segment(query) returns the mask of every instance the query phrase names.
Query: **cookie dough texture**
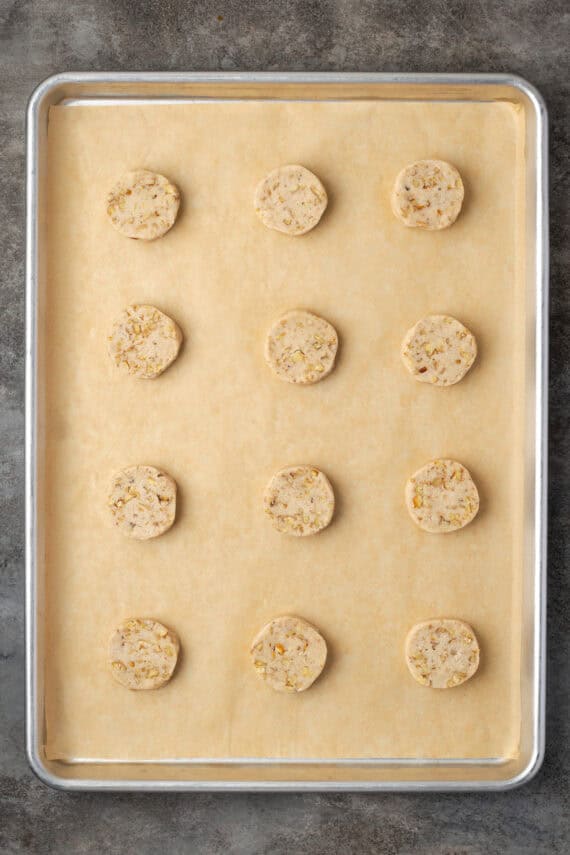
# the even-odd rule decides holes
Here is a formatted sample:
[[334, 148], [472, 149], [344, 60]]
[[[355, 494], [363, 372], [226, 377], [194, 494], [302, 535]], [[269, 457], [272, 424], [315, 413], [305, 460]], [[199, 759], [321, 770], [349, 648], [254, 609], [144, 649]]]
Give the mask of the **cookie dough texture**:
[[278, 532], [294, 536], [306, 536], [315, 534], [328, 526], [333, 517], [335, 501], [333, 489], [326, 475], [315, 466], [306, 465], [284, 467], [274, 475], [267, 486], [264, 497], [265, 512]]
[[270, 687], [280, 692], [302, 692], [309, 688], [322, 672], [327, 658], [327, 645], [318, 630], [301, 618], [289, 616], [282, 616], [271, 621], [258, 633], [251, 645], [251, 656], [256, 672]]
[[320, 220], [327, 206], [328, 200], [326, 190], [317, 176], [301, 165], [284, 165], [270, 172], [257, 186], [254, 197], [255, 211], [266, 227], [288, 235], [297, 236], [302, 235], [314, 228]]
[[108, 337], [108, 351], [116, 367], [133, 376], [146, 379], [153, 379], [159, 376], [177, 357], [182, 341], [182, 334], [176, 323], [169, 317], [154, 306], [134, 304], [126, 308], [114, 322], [111, 333]]
[[480, 657], [479, 645], [474, 632], [470, 625], [459, 619], [433, 619], [415, 625], [408, 634], [405, 646], [406, 663], [414, 679], [421, 684], [432, 688], [441, 689], [452, 688], [460, 685], [472, 677], [478, 669]]
[[175, 519], [176, 509], [176, 482], [166, 473], [152, 466], [144, 465], [135, 465], [121, 470], [114, 476], [108, 502], [113, 521], [122, 533], [137, 540], [146, 540], [161, 535], [171, 527]]
[[462, 528], [473, 520], [479, 509], [479, 497], [477, 489], [469, 472], [461, 463], [448, 459], [436, 459], [423, 466], [408, 480], [405, 490], [405, 502], [410, 515], [416, 524], [425, 531], [433, 533], [448, 533]]
[[109, 662], [113, 676], [123, 687], [133, 690], [149, 690], [159, 688], [169, 681], [175, 669], [179, 653], [179, 641], [175, 633], [153, 619], [145, 618], [133, 618], [124, 621], [112, 634], [109, 645]]
[[151, 241], [164, 235], [175, 224], [180, 204], [180, 193], [177, 187], [164, 176], [147, 170], [139, 170], [126, 173], [117, 183], [110, 192], [107, 199], [107, 214], [113, 226], [124, 236], [133, 239]]
[[475, 361], [477, 354], [477, 345], [475, 337], [461, 322], [448, 315], [430, 315], [419, 321], [408, 331], [402, 343], [401, 354], [405, 366], [416, 380], [439, 387], [450, 386], [460, 381], [467, 373]]
[[274, 323], [267, 336], [265, 347], [265, 360], [278, 378], [288, 382], [303, 385], [313, 384], [326, 377], [333, 370], [338, 347], [338, 336], [333, 326], [327, 321], [311, 312], [300, 310], [294, 310], [285, 314]]
[[464, 189], [461, 177], [456, 168], [447, 162], [438, 160], [419, 160], [405, 167], [398, 175], [392, 193], [391, 201], [394, 214], [404, 225], [429, 230], [441, 230], [452, 225], [460, 213], [464, 196]]

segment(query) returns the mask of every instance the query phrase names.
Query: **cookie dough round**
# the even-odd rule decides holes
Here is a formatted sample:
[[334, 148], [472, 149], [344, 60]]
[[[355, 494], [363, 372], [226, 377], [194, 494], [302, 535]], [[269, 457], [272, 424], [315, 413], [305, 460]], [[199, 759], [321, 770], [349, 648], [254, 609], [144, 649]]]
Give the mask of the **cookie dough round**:
[[152, 466], [144, 465], [135, 465], [119, 471], [114, 477], [108, 503], [114, 523], [125, 535], [138, 540], [146, 540], [160, 535], [167, 531], [173, 524], [176, 512], [176, 482], [166, 473]]
[[182, 334], [176, 323], [169, 317], [154, 306], [134, 304], [126, 308], [116, 320], [108, 337], [108, 351], [115, 365], [123, 371], [139, 378], [150, 379], [158, 377], [177, 357], [182, 341]]
[[301, 165], [284, 165], [270, 172], [257, 186], [254, 197], [255, 211], [265, 226], [285, 234], [296, 236], [304, 234], [314, 228], [320, 220], [327, 206], [328, 200], [326, 191], [320, 180], [311, 172]]
[[180, 645], [176, 634], [157, 621], [147, 618], [132, 618], [121, 623], [111, 636], [109, 647], [109, 662], [113, 676], [123, 687], [133, 690], [149, 690], [159, 688], [169, 681], [176, 667]]
[[285, 314], [274, 323], [268, 333], [265, 346], [265, 360], [276, 376], [285, 381], [301, 385], [314, 384], [328, 375], [333, 369], [338, 347], [338, 336], [333, 326], [326, 320], [310, 312], [301, 310], [294, 310]]
[[139, 170], [126, 173], [117, 183], [110, 192], [107, 199], [107, 214], [114, 227], [123, 235], [129, 238], [149, 241], [161, 237], [175, 224], [180, 204], [180, 193], [177, 187], [164, 176], [147, 170]]
[[480, 656], [480, 648], [474, 632], [470, 625], [459, 619], [433, 619], [415, 625], [408, 634], [405, 645], [405, 654], [408, 667], [415, 680], [423, 685], [438, 689], [452, 688], [460, 685], [472, 677], [478, 669]]
[[440, 387], [453, 385], [463, 379], [475, 361], [477, 354], [477, 345], [475, 337], [461, 322], [448, 315], [430, 315], [417, 322], [407, 333], [402, 343], [401, 354], [405, 366], [416, 380]]
[[289, 616], [282, 616], [271, 621], [258, 633], [251, 645], [251, 654], [254, 667], [259, 676], [272, 688], [280, 692], [302, 692], [309, 688], [322, 672], [327, 658], [327, 645], [318, 630], [301, 618]]
[[264, 499], [265, 512], [278, 531], [292, 536], [306, 536], [315, 534], [328, 526], [333, 517], [335, 501], [333, 489], [326, 475], [316, 467], [308, 465], [298, 465], [283, 468], [274, 475], [266, 488]]
[[408, 227], [415, 227], [431, 230], [441, 230], [452, 225], [460, 213], [464, 196], [464, 189], [461, 177], [456, 168], [447, 162], [438, 160], [420, 160], [409, 165], [400, 172], [396, 179], [391, 198], [393, 212], [398, 219]]
[[433, 533], [448, 533], [462, 528], [474, 519], [479, 509], [479, 497], [477, 489], [468, 470], [459, 462], [448, 459], [436, 459], [423, 466], [408, 480], [405, 490], [405, 499], [407, 508], [414, 522], [425, 531]]

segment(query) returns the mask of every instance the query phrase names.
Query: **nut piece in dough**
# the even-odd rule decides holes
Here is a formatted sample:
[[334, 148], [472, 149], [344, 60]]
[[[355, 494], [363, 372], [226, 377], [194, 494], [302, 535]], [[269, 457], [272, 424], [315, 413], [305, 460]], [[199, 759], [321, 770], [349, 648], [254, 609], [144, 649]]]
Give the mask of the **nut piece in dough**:
[[459, 619], [434, 619], [414, 625], [408, 634], [405, 645], [405, 654], [408, 667], [415, 680], [423, 685], [438, 689], [452, 688], [460, 685], [473, 676], [479, 667], [480, 649], [476, 636], [470, 625]]
[[300, 310], [294, 310], [285, 314], [275, 322], [269, 331], [265, 346], [265, 358], [267, 363], [279, 378], [288, 382], [303, 385], [314, 384], [328, 375], [333, 369], [338, 346], [338, 337], [335, 329], [329, 322], [311, 312]]
[[276, 529], [280, 532], [295, 536], [307, 536], [317, 533], [328, 526], [333, 516], [335, 502], [333, 489], [326, 475], [316, 467], [308, 465], [287, 466], [276, 473], [267, 486], [264, 497], [265, 512]]
[[258, 634], [253, 641], [250, 650], [254, 667], [259, 676], [272, 688], [280, 692], [301, 692], [309, 688], [322, 672], [327, 658], [327, 648], [325, 640], [315, 628], [301, 618], [288, 616], [282, 616], [270, 621]]
[[304, 234], [314, 228], [321, 218], [327, 206], [328, 200], [326, 190], [318, 178], [305, 167], [298, 165], [285, 165], [270, 172], [257, 186], [254, 197], [255, 211], [265, 226], [286, 234], [296, 236]]
[[166, 473], [152, 466], [144, 465], [135, 465], [119, 471], [114, 477], [108, 503], [114, 523], [124, 534], [138, 540], [146, 540], [160, 535], [167, 531], [173, 524], [176, 512], [176, 482]]
[[115, 321], [111, 333], [108, 337], [108, 351], [115, 365], [133, 376], [146, 379], [156, 378], [176, 359], [182, 342], [182, 334], [176, 323], [169, 317], [152, 305], [135, 305], [128, 306]]
[[175, 633], [153, 619], [143, 618], [132, 618], [123, 622], [112, 634], [109, 645], [109, 662], [113, 676], [123, 687], [133, 690], [149, 690], [159, 688], [169, 681], [176, 667], [179, 651], [179, 641]]
[[433, 533], [448, 533], [462, 528], [473, 520], [479, 509], [479, 497], [477, 489], [468, 470], [459, 462], [448, 459], [436, 459], [423, 466], [408, 480], [405, 490], [405, 499], [407, 508], [414, 522], [425, 531]]
[[107, 213], [113, 226], [123, 235], [129, 238], [150, 241], [163, 236], [174, 224], [177, 217], [180, 201], [180, 193], [177, 187], [162, 175], [146, 170], [137, 170], [125, 174], [117, 183], [110, 192], [107, 199]]
[[461, 177], [456, 168], [447, 162], [438, 160], [420, 160], [404, 168], [397, 177], [392, 193], [391, 199], [393, 212], [398, 219], [408, 227], [415, 227], [431, 230], [439, 230], [453, 225], [460, 212], [464, 196], [464, 189]]
[[416, 380], [440, 387], [452, 385], [460, 381], [466, 374], [473, 364], [477, 355], [477, 345], [475, 337], [462, 323], [450, 316], [444, 315], [430, 315], [417, 322], [407, 333], [402, 343], [401, 354], [405, 366]]

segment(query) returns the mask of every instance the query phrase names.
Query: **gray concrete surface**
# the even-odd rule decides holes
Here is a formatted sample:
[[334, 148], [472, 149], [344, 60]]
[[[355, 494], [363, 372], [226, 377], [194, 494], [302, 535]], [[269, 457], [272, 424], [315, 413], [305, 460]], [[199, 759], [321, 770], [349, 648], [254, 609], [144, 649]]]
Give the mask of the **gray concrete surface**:
[[[309, 0], [244, 0], [195, 3], [167, 0], [0, 0], [1, 161], [0, 208], [1, 319], [0, 348], [1, 503], [0, 700], [0, 853], [8, 853], [249, 853], [339, 853], [422, 853], [426, 855], [556, 854], [570, 851], [568, 807], [569, 655], [568, 550], [570, 522], [568, 494], [570, 381], [568, 172], [569, 16], [564, 0], [451, 0], [317, 1]], [[49, 790], [29, 772], [24, 753], [23, 522], [23, 445], [24, 110], [29, 93], [45, 76], [61, 70], [114, 70], [221, 69], [499, 71], [518, 72], [540, 87], [551, 114], [552, 236], [552, 291], [550, 553], [548, 740], [546, 762], [538, 777], [522, 790], [492, 795], [235, 795], [67, 795]]]

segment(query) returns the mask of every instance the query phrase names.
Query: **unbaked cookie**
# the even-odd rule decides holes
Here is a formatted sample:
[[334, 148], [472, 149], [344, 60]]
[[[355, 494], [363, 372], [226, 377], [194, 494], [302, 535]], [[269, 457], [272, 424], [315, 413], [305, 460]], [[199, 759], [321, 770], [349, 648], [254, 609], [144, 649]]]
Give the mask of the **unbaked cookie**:
[[108, 503], [114, 523], [124, 534], [138, 540], [144, 540], [159, 536], [168, 530], [174, 522], [176, 511], [176, 482], [166, 473], [152, 466], [144, 465], [135, 465], [127, 468], [117, 473], [114, 477]]
[[466, 374], [473, 364], [477, 355], [477, 345], [475, 337], [461, 322], [448, 315], [430, 315], [417, 322], [407, 333], [402, 343], [401, 354], [405, 366], [416, 380], [440, 387], [452, 385], [460, 381]]
[[460, 213], [464, 196], [463, 182], [457, 169], [449, 163], [438, 160], [420, 160], [409, 165], [402, 170], [397, 177], [392, 193], [391, 201], [394, 214], [406, 226], [434, 230], [439, 230], [452, 225]]
[[176, 359], [182, 342], [182, 334], [176, 323], [169, 317], [153, 306], [136, 304], [127, 307], [115, 321], [108, 339], [108, 348], [110, 356], [117, 367], [136, 377], [148, 379], [156, 378]]
[[328, 200], [326, 190], [318, 178], [305, 167], [298, 165], [284, 165], [270, 172], [257, 186], [254, 197], [255, 211], [265, 226], [286, 234], [296, 236], [304, 234], [314, 228], [321, 218], [327, 206]]
[[333, 369], [338, 346], [338, 337], [335, 329], [329, 322], [311, 312], [300, 310], [294, 310], [285, 314], [274, 323], [267, 336], [265, 347], [265, 358], [267, 363], [279, 378], [288, 382], [303, 385], [314, 384], [328, 375]]
[[307, 536], [317, 533], [329, 525], [333, 516], [335, 500], [332, 487], [326, 475], [316, 467], [308, 465], [288, 466], [276, 473], [267, 486], [264, 497], [265, 512], [276, 529], [280, 532], [295, 536]]
[[123, 622], [112, 634], [109, 645], [109, 662], [113, 676], [123, 687], [133, 690], [147, 690], [159, 688], [169, 681], [176, 667], [179, 651], [179, 641], [175, 633], [153, 619], [143, 618], [132, 618]]
[[459, 462], [448, 459], [436, 459], [423, 466], [408, 480], [405, 490], [405, 499], [407, 508], [414, 522], [423, 530], [434, 533], [448, 533], [464, 527], [473, 520], [479, 509], [479, 497], [477, 489], [468, 470]]
[[405, 646], [405, 653], [407, 665], [414, 679], [423, 685], [438, 689], [444, 689], [459, 686], [474, 675], [479, 666], [480, 650], [476, 636], [470, 625], [459, 619], [434, 619], [414, 625], [408, 634]]
[[327, 658], [327, 646], [325, 640], [315, 628], [301, 618], [288, 616], [282, 616], [271, 621], [258, 633], [251, 645], [251, 655], [256, 672], [271, 688], [281, 692], [301, 692], [309, 688], [322, 672]]
[[129, 238], [149, 241], [161, 237], [173, 226], [177, 216], [180, 202], [180, 194], [178, 188], [164, 176], [147, 170], [137, 170], [125, 174], [112, 189], [107, 198], [107, 213], [113, 226], [123, 235]]

